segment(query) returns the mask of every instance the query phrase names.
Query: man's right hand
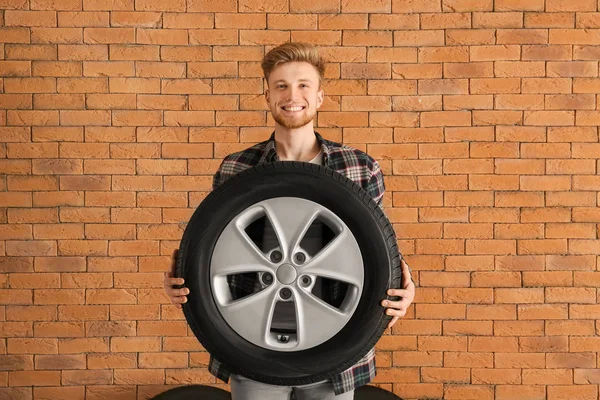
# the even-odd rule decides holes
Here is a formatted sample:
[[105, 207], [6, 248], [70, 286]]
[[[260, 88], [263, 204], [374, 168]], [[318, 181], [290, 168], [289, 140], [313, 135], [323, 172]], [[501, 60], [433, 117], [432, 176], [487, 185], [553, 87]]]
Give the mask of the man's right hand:
[[175, 278], [174, 273], [176, 265], [177, 255], [177, 249], [173, 255], [171, 268], [169, 272], [164, 272], [164, 287], [166, 292], [170, 299], [173, 304], [181, 304], [187, 302], [187, 296], [189, 293], [189, 289], [184, 287], [179, 289], [173, 288], [173, 285], [184, 285], [184, 278]]

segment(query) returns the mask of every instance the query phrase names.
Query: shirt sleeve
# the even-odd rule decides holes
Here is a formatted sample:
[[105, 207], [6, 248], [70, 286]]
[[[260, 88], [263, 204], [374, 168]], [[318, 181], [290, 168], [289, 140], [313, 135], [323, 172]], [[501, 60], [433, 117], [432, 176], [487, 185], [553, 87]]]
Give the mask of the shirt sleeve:
[[213, 177], [212, 190], [215, 190], [220, 184], [222, 180], [222, 173], [220, 167], [219, 168]]
[[380, 165], [374, 160], [373, 165], [372, 175], [367, 185], [367, 191], [383, 211], [383, 197], [385, 193], [385, 186], [383, 174]]
[[[384, 210], [383, 205], [383, 199], [385, 192], [385, 186], [383, 174], [380, 165], [374, 160], [373, 167], [373, 173], [367, 187], [368, 192], [373, 198], [381, 209]], [[410, 266], [408, 266], [409, 270], [411, 274], [411, 280], [416, 284], [412, 276], [412, 270]], [[398, 240], [394, 229], [393, 230], [395, 240]], [[401, 258], [404, 259], [402, 256], [401, 254]]]
[[226, 158], [224, 158], [221, 162], [218, 169], [217, 170], [213, 177], [212, 190], [214, 190], [224, 182], [226, 178], [226, 176], [223, 170], [223, 168], [225, 164]]

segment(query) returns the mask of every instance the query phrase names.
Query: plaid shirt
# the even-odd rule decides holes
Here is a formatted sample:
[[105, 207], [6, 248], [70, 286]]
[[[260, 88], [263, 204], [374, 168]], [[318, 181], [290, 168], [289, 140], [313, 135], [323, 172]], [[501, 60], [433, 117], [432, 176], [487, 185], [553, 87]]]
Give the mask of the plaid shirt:
[[[334, 142], [325, 139], [316, 131], [315, 136], [319, 142], [323, 155], [323, 165], [333, 169], [359, 184], [365, 190], [369, 193], [382, 209], [382, 200], [385, 190], [383, 176], [380, 165], [372, 158], [362, 151]], [[213, 190], [231, 177], [245, 169], [265, 163], [280, 161], [275, 149], [274, 132], [269, 139], [259, 143], [242, 151], [231, 154], [225, 157], [213, 178]], [[374, 347], [360, 360], [356, 364], [332, 378], [335, 394], [347, 392], [369, 383], [374, 377], [376, 373], [375, 360], [375, 352]], [[234, 298], [253, 292], [256, 284], [255, 280], [245, 276], [236, 275], [229, 280]], [[227, 366], [211, 355], [209, 366], [209, 371], [219, 379], [227, 383], [231, 374]], [[330, 289], [329, 297], [335, 298], [340, 289], [333, 285]]]

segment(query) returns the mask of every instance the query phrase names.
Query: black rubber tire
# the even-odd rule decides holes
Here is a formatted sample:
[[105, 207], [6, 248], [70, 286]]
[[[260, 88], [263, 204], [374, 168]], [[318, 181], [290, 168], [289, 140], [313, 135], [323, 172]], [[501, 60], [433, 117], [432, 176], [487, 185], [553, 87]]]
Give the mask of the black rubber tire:
[[393, 393], [378, 387], [370, 385], [365, 385], [355, 390], [354, 400], [401, 400], [403, 399]]
[[225, 390], [214, 387], [201, 385], [188, 385], [174, 388], [159, 394], [151, 398], [150, 400], [231, 400], [231, 393]]
[[[399, 287], [401, 280], [400, 256], [391, 223], [369, 194], [355, 182], [329, 168], [303, 162], [281, 161], [249, 168], [237, 174], [211, 192], [196, 209], [185, 230], [179, 248], [176, 272], [176, 277], [183, 277], [190, 291], [187, 303], [183, 304], [183, 311], [192, 331], [208, 352], [227, 365], [232, 372], [263, 383], [288, 386], [308, 384], [328, 379], [352, 366], [374, 347], [391, 319], [380, 304], [383, 299], [397, 300], [386, 294], [388, 288]], [[266, 349], [248, 342], [234, 331], [220, 314], [211, 293], [209, 269], [212, 251], [219, 236], [229, 221], [251, 205], [264, 200], [283, 196], [297, 197], [314, 201], [334, 212], [349, 228], [356, 239], [363, 255], [364, 271], [363, 291], [355, 312], [344, 328], [328, 341], [310, 349], [294, 352], [282, 352]]]

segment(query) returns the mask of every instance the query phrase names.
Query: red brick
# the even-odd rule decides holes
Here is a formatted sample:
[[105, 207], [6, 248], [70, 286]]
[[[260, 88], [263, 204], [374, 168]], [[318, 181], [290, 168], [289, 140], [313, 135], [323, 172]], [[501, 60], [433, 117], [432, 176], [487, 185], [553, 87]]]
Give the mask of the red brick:
[[19, 44], [5, 44], [5, 58], [8, 60], [52, 60], [57, 58], [57, 49], [55, 45]]
[[158, 273], [123, 273], [121, 274], [115, 274], [114, 283], [115, 288], [139, 288], [162, 287], [161, 279], [162, 274]]
[[74, 386], [70, 387], [33, 387], [34, 398], [51, 398], [59, 400], [74, 399], [80, 399], [84, 398], [85, 388], [82, 386]]
[[[35, 336], [40, 337], [49, 337], [53, 338], [58, 337], [84, 337], [84, 322], [35, 322]], [[59, 345], [59, 352], [61, 352], [60, 347], [60, 342]]]
[[62, 287], [67, 288], [108, 288], [112, 287], [112, 278], [110, 274], [104, 273], [63, 273], [62, 278]]
[[113, 378], [112, 371], [108, 370], [67, 370], [62, 372], [62, 384], [67, 385], [91, 385], [112, 384]]
[[58, 27], [109, 27], [109, 12], [58, 12]]
[[[113, 337], [111, 340], [111, 352], [142, 352], [159, 351], [160, 347], [160, 337]], [[170, 351], [168, 348], [164, 348], [165, 351]]]
[[98, 224], [93, 225], [86, 225], [86, 238], [93, 239], [135, 239], [135, 231], [133, 226], [129, 225], [114, 226], [107, 224], [108, 225]]
[[135, 5], [136, 7], [136, 11], [172, 11], [177, 12], [186, 11], [186, 0], [174, 0], [169, 3], [157, 3], [151, 0], [138, 0]]
[[188, 33], [186, 30], [178, 29], [158, 29], [136, 28], [136, 43], [143, 44], [166, 45], [188, 45]]
[[10, 0], [3, 0], [0, 4], [4, 9], [12, 9], [21, 10], [28, 9], [28, 2], [24, 0], [16, 0], [18, 1]]
[[91, 271], [114, 272], [133, 271], [137, 270], [136, 262], [134, 257], [90, 257], [88, 270]]
[[576, 321], [564, 321], [557, 320], [553, 321], [546, 321], [546, 330], [547, 334], [552, 335], [593, 335], [594, 330], [594, 326], [593, 321], [586, 321], [582, 320]]
[[493, 353], [477, 353], [455, 352], [446, 352], [444, 360], [444, 366], [451, 367], [492, 367], [493, 363]]
[[[522, 336], [542, 336], [544, 331], [544, 321], [496, 321], [494, 324], [496, 336], [513, 336], [517, 335]], [[534, 338], [528, 338], [531, 342]], [[510, 365], [510, 367], [514, 367], [517, 365]]]
[[446, 43], [449, 45], [489, 45], [495, 43], [495, 30], [481, 29], [474, 30], [468, 29], [453, 29], [446, 32]]
[[135, 76], [134, 63], [126, 61], [85, 61], [83, 64], [83, 76]]
[[[320, 30], [354, 29], [361, 30], [367, 30], [369, 23], [366, 14], [328, 14], [306, 15], [301, 19], [294, 15], [288, 16], [281, 16], [274, 14], [268, 16], [268, 25], [274, 27], [292, 29], [317, 29], [317, 21], [316, 17], [318, 17], [318, 25]], [[382, 29], [381, 24], [381, 19], [375, 21], [371, 20], [371, 29]], [[383, 15], [377, 15], [380, 19]], [[400, 28], [403, 26], [399, 25], [396, 27]], [[377, 18], [374, 14], [372, 17]]]
[[541, 385], [524, 385], [496, 385], [496, 396], [497, 400], [511, 400], [517, 398], [526, 398], [532, 400], [546, 400], [546, 387]]
[[471, 28], [471, 13], [465, 12], [456, 12], [459, 10], [454, 10], [454, 12], [436, 13], [424, 13], [420, 15], [420, 27], [425, 30], [434, 29], [468, 28]]
[[108, 60], [108, 45], [78, 45], [58, 44], [58, 60]]
[[135, 321], [91, 321], [86, 324], [86, 336], [90, 337], [95, 336], [135, 336]]
[[[59, 111], [49, 111], [27, 110], [8, 110], [7, 115], [7, 120], [9, 125], [59, 125]], [[15, 147], [24, 147], [22, 146], [12, 146]], [[51, 145], [45, 146], [50, 147]]]
[[12, 386], [58, 386], [61, 382], [61, 371], [10, 371], [10, 381]]
[[[571, 343], [571, 351], [576, 352], [593, 352], [595, 348], [597, 348], [598, 341], [598, 337], [573, 337]], [[578, 384], [585, 383], [598, 382], [597, 369], [595, 372], [590, 370], [576, 370], [575, 378]]]
[[121, 354], [91, 354], [87, 356], [88, 362], [88, 369], [110, 369], [133, 368], [137, 367], [137, 361], [134, 353], [123, 353]]
[[153, 126], [159, 126], [162, 122], [162, 114], [158, 111], [143, 111], [140, 110], [136, 111], [112, 111], [112, 122], [114, 126], [136, 126], [140, 125]]
[[572, 398], [574, 395], [583, 400], [592, 400], [596, 398], [598, 394], [596, 385], [582, 385], [572, 386], [568, 385], [566, 386], [548, 386], [548, 399], [558, 400], [559, 399], [565, 399]]
[[65, 321], [74, 321], [97, 320], [108, 320], [108, 306], [92, 306], [88, 305], [80, 306], [70, 306], [60, 305], [58, 311], [59, 319]]
[[20, 11], [6, 10], [4, 16], [5, 26], [18, 26], [41, 27], [57, 27], [57, 13], [54, 11]]
[[544, 0], [529, 0], [525, 1], [513, 0], [498, 0], [495, 4], [495, 10], [500, 11], [510, 11], [514, 10], [529, 11], [544, 11]]
[[108, 338], [68, 338], [64, 339], [59, 339], [59, 354], [77, 354], [89, 352], [90, 353], [107, 352], [109, 347], [109, 343]]
[[473, 12], [473, 28], [521, 28], [523, 25], [523, 12], [510, 12]]
[[83, 29], [79, 28], [57, 28], [35, 27], [31, 29], [31, 43], [59, 43], [64, 44], [83, 43]]
[[138, 321], [138, 335], [145, 336], [180, 336], [185, 335], [186, 329], [186, 323], [183, 321]]
[[470, 61], [486, 61], [509, 60], [520, 60], [520, 47], [516, 45], [510, 45], [496, 46], [490, 45], [488, 46], [474, 46], [470, 48]]
[[[212, 28], [214, 25], [215, 16], [207, 13], [166, 13], [162, 15], [163, 20], [161, 25], [161, 13], [142, 13], [136, 12], [134, 13], [124, 13], [121, 17], [126, 20], [136, 24], [137, 27], [142, 22], [141, 26], [154, 27], [177, 28]], [[218, 17], [224, 14], [217, 14]]]
[[496, 353], [495, 358], [496, 366], [502, 368], [541, 368], [545, 367], [545, 359], [544, 354], [528, 353]]
[[110, 314], [111, 320], [128, 320], [132, 319], [139, 320], [154, 320], [159, 319], [160, 315], [159, 305], [111, 305]]
[[573, 383], [572, 371], [567, 369], [560, 369], [523, 369], [522, 374], [522, 382], [525, 384], [549, 384], [556, 385], [558, 384], [569, 385]]
[[9, 76], [30, 76], [32, 73], [31, 63], [27, 61], [0, 61], [0, 72], [4, 76], [8, 77]]
[[134, 0], [83, 0], [83, 6], [84, 10], [103, 10], [107, 11], [130, 10], [134, 10]]
[[427, 367], [423, 367], [421, 370], [422, 381], [427, 382], [433, 382], [456, 383], [469, 383], [470, 379], [470, 374], [469, 369], [465, 368], [445, 368]]
[[[524, 16], [524, 24], [526, 28], [569, 28], [574, 26], [575, 22], [575, 17], [574, 13], [564, 12], [541, 13], [535, 12], [526, 12]], [[585, 17], [580, 19], [585, 20]]]
[[[126, 61], [143, 60], [147, 61], [158, 60], [160, 59], [160, 46], [140, 45], [132, 45], [126, 44], [122, 45], [118, 44], [110, 44], [110, 60], [121, 60]], [[107, 57], [103, 59], [109, 59]]]
[[28, 28], [22, 27], [0, 27], [0, 32], [2, 35], [2, 43], [30, 43], [30, 33]]
[[57, 316], [57, 311], [55, 306], [13, 305], [8, 305], [6, 308], [6, 321], [48, 321], [55, 320]]
[[474, 78], [470, 80], [470, 89], [472, 94], [491, 94], [514, 93], [520, 93], [520, 79], [516, 78]]
[[144, 353], [140, 354], [139, 364], [141, 368], [188, 368], [188, 359], [187, 355], [183, 353], [176, 352], [170, 353], [163, 352], [159, 353]]
[[[594, 258], [593, 254], [588, 256], [550, 256], [548, 259], [548, 269], [553, 270], [594, 270], [595, 266]], [[600, 275], [587, 272], [578, 272], [574, 274], [575, 282], [575, 286], [591, 286], [593, 283]]]
[[472, 384], [517, 384], [521, 383], [521, 369], [509, 369], [496, 368], [492, 369], [472, 369]]
[[117, 240], [109, 242], [109, 255], [113, 256], [117, 255], [121, 256], [146, 255], [157, 255], [159, 251], [158, 248], [158, 242], [151, 240], [142, 240], [122, 241], [118, 241]]

